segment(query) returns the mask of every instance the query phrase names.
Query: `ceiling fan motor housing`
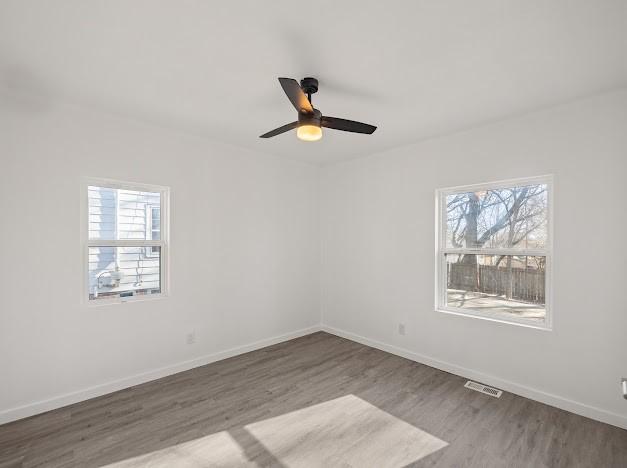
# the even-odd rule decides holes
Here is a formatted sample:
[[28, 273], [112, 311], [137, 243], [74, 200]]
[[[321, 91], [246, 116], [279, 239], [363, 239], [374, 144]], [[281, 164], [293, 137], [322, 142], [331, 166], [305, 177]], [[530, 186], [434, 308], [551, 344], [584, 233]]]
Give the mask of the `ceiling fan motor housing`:
[[312, 94], [316, 93], [318, 90], [318, 81], [316, 78], [310, 77], [306, 77], [302, 79], [300, 83], [301, 87], [305, 93], [309, 95]]
[[321, 112], [317, 109], [313, 108], [313, 113], [302, 113], [302, 112], [298, 114], [298, 120], [299, 126], [306, 125], [311, 125], [321, 127]]

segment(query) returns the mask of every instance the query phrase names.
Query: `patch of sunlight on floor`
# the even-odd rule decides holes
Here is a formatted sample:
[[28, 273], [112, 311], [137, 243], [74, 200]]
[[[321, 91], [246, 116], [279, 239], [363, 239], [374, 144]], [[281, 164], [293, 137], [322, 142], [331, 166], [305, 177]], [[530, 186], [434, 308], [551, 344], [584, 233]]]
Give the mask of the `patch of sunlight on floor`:
[[217, 433], [108, 466], [117, 468], [143, 466], [160, 467], [181, 467], [202, 466], [235, 467], [257, 466], [254, 460], [271, 460], [271, 466], [288, 467], [320, 467], [349, 466], [403, 467], [447, 446], [446, 442], [421, 430], [352, 394], [275, 417], [249, 424], [244, 427]]
[[284, 464], [291, 467], [332, 466], [354, 466], [401, 467], [418, 460], [448, 445], [447, 443], [427, 433], [351, 394], [332, 400], [266, 420], [247, 425], [246, 429], [258, 440], [279, 460]]
[[105, 467], [110, 468], [151, 467], [158, 468], [175, 468], [222, 467], [257, 467], [258, 465], [247, 458], [242, 448], [227, 431], [220, 432], [162, 449], [157, 451], [111, 464]]

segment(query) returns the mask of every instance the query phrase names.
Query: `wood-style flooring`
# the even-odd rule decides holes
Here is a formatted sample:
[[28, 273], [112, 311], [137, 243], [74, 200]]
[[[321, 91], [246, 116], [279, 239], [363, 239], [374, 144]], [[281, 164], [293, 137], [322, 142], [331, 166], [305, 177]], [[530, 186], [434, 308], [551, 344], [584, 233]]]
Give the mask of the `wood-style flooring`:
[[320, 332], [26, 419], [0, 426], [0, 467], [83, 467], [102, 466], [205, 467], [257, 466], [290, 467], [308, 466], [373, 467], [627, 467], [627, 431], [507, 393], [498, 399], [464, 388], [463, 378], [322, 332]]

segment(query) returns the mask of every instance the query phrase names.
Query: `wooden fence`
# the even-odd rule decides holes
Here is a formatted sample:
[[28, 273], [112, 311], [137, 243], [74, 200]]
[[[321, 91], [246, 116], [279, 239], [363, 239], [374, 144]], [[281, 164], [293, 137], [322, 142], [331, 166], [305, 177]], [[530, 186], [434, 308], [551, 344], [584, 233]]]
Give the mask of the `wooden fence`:
[[545, 300], [545, 272], [540, 270], [517, 268], [504, 268], [491, 265], [472, 265], [460, 263], [448, 263], [448, 288], [502, 295], [510, 299], [516, 299], [529, 302], [543, 304]]

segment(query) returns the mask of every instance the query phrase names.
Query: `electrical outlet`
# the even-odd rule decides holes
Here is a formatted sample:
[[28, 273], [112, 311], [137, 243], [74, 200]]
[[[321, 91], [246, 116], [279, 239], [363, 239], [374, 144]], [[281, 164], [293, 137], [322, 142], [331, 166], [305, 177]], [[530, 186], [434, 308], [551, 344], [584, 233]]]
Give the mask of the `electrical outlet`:
[[398, 325], [398, 333], [401, 335], [405, 335], [406, 333], [405, 324], [401, 323], [399, 324]]
[[194, 344], [196, 340], [196, 336], [194, 331], [191, 332], [186, 335], [186, 343], [189, 345]]

